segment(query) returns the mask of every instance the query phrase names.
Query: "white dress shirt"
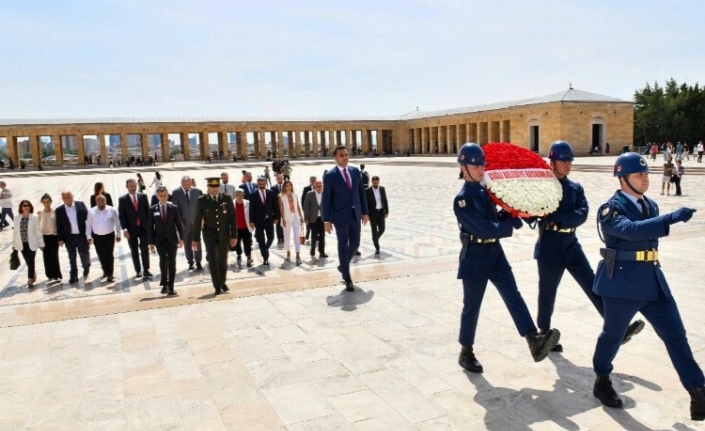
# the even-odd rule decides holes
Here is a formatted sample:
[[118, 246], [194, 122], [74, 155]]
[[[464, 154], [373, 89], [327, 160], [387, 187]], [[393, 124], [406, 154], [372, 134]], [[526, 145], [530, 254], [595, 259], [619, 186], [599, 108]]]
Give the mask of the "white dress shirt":
[[65, 210], [69, 221], [71, 226], [71, 234], [75, 235], [80, 234], [80, 230], [78, 226], [77, 215], [75, 204], [70, 206], [65, 205]]
[[376, 202], [376, 209], [378, 210], [383, 209], [381, 194], [379, 187], [375, 188], [374, 186], [373, 188], [373, 192]]
[[87, 239], [91, 239], [93, 234], [102, 236], [107, 234], [116, 233], [116, 238], [121, 238], [121, 227], [117, 210], [110, 206], [106, 205], [102, 211], [96, 206], [89, 210], [86, 222], [86, 235]]
[[314, 191], [318, 205], [319, 208], [318, 213], [318, 217], [321, 217], [321, 210], [320, 210], [322, 203], [322, 193], [317, 193], [319, 192]]

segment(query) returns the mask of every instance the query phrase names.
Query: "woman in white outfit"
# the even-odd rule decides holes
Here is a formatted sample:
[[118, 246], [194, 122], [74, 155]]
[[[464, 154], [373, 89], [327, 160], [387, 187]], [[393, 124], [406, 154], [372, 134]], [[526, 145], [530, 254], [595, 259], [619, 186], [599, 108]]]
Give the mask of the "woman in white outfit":
[[302, 261], [300, 257], [300, 243], [299, 239], [301, 227], [303, 223], [303, 216], [298, 197], [293, 191], [293, 185], [291, 181], [287, 180], [283, 184], [281, 193], [279, 197], [279, 203], [282, 226], [284, 230], [285, 248], [287, 252], [287, 256], [286, 260], [290, 262], [290, 249], [292, 241], [292, 232], [296, 255], [296, 264], [300, 265]]

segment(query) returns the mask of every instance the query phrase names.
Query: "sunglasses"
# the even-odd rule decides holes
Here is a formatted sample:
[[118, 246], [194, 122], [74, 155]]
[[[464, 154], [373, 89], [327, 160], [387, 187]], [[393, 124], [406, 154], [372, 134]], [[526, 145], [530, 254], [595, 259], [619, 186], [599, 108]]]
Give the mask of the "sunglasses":
[[22, 207], [26, 207], [31, 208], [31, 206], [27, 204], [23, 204], [23, 205], [20, 206]]

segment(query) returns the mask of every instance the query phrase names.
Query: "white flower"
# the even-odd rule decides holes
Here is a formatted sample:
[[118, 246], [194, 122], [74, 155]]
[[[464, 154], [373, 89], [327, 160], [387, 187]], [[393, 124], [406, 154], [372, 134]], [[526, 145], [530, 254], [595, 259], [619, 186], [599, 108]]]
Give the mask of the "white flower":
[[556, 210], [562, 197], [562, 187], [550, 170], [540, 169], [523, 169], [521, 170], [498, 170], [485, 172], [485, 187], [498, 199], [513, 209], [534, 216], [542, 216]]

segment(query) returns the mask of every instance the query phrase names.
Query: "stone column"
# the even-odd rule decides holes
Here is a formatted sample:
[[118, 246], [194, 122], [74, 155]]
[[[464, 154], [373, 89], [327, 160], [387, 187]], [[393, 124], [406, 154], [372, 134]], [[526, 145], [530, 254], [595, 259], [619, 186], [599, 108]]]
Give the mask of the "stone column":
[[30, 135], [29, 138], [29, 143], [30, 151], [32, 155], [33, 167], [39, 167], [41, 163], [41, 155], [42, 157], [40, 142], [40, 136], [36, 135]]
[[162, 132], [161, 134], [160, 132], [160, 143], [162, 155], [162, 162], [166, 162], [170, 161], [171, 157], [171, 155], [169, 145], [168, 133], [166, 133]]
[[420, 133], [421, 137], [420, 136], [421, 149], [420, 154], [427, 154], [427, 141], [428, 137], [427, 136], [427, 132], [425, 127], [421, 127]]
[[296, 139], [295, 137], [295, 133], [291, 131], [286, 131], [287, 141], [287, 154], [289, 158], [293, 157], [294, 153], [294, 147]]
[[190, 144], [189, 139], [188, 132], [179, 132], [181, 147], [182, 154], [185, 161], [187, 161], [191, 160], [190, 153]]
[[54, 147], [56, 162], [55, 160], [55, 165], [59, 166], [63, 166], [64, 165], [63, 158], [63, 149], [61, 143], [61, 139], [60, 135], [52, 135], [52, 143]]
[[327, 136], [327, 131], [325, 130], [321, 130], [320, 133], [320, 153], [321, 157], [325, 157], [325, 151], [327, 151], [327, 147], [329, 139]]
[[246, 161], [249, 157], [248, 146], [246, 132], [239, 131], [241, 132], [236, 132], [236, 138], [238, 146], [238, 152], [239, 152], [238, 156], [242, 155], [242, 156]]
[[199, 141], [200, 157], [201, 160], [207, 160], [211, 155], [210, 153], [209, 136], [207, 132], [202, 131], [198, 133], [199, 137]]
[[312, 133], [312, 145], [310, 155], [310, 157], [318, 157], [319, 155], [319, 131], [315, 130], [314, 130], [310, 133]]
[[148, 133], [144, 132], [140, 132], [141, 146], [141, 157], [143, 162], [148, 159], [149, 155]]
[[351, 156], [353, 155], [353, 149], [352, 134], [352, 130], [346, 130], [345, 132], [344, 130], [345, 136], [345, 141], [346, 141], [345, 145], [348, 151]]
[[8, 154], [8, 158], [13, 161], [14, 165], [19, 169], [19, 158], [17, 152], [16, 140], [15, 136], [9, 135], [9, 133], [6, 137], [7, 150]]
[[302, 149], [303, 151], [303, 155], [307, 157], [311, 157], [311, 138], [310, 136], [311, 132], [307, 130], [302, 132], [304, 136], [303, 141], [303, 145]]
[[81, 133], [74, 135], [76, 136], [77, 152], [78, 161], [79, 165], [85, 165], [85, 154], [84, 137], [82, 133]]
[[219, 153], [222, 152], [224, 159], [228, 159], [230, 155], [228, 140], [228, 133], [221, 131], [217, 133], [218, 145], [218, 149]]
[[126, 162], [129, 155], [128, 153], [127, 140], [127, 134], [125, 133], [120, 133], [121, 154], [122, 160], [121, 160], [123, 164]]
[[282, 159], [284, 156], [284, 141], [283, 137], [284, 135], [284, 131], [280, 130], [279, 129], [276, 133], [276, 146], [277, 150], [276, 154], [277, 154], [276, 158]]
[[371, 132], [368, 130], [363, 130], [361, 131], [362, 137], [361, 135], [362, 140], [361, 149], [362, 152], [365, 156], [370, 150], [370, 137]]
[[300, 158], [305, 151], [307, 152], [309, 146], [308, 137], [308, 131], [303, 132], [304, 135], [303, 140], [301, 136], [302, 132], [297, 130], [295, 133], [297, 137], [296, 143], [296, 147], [295, 151], [296, 151], [297, 158]]

